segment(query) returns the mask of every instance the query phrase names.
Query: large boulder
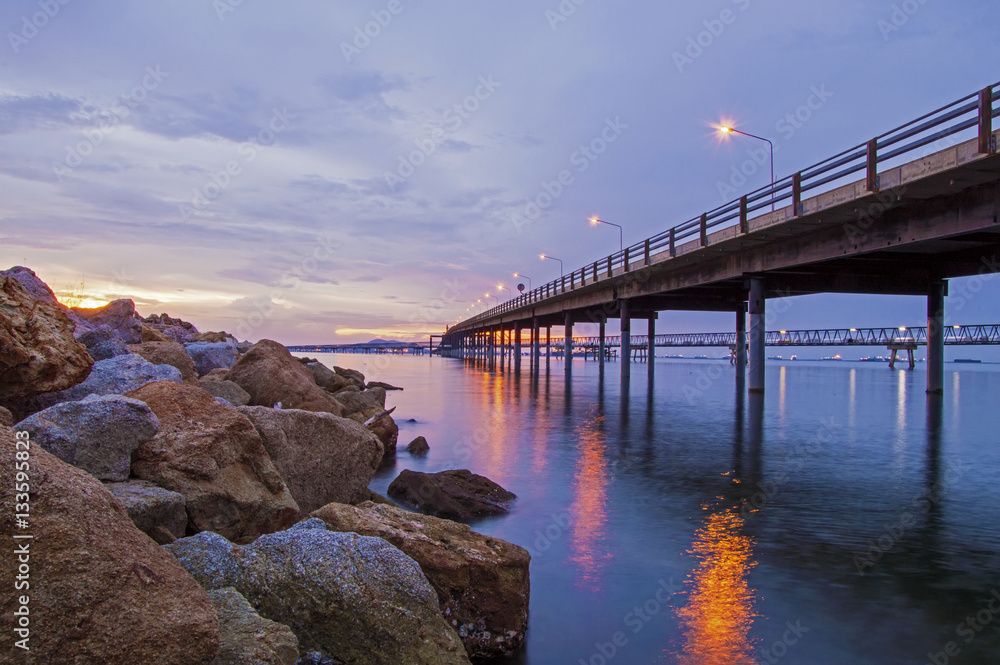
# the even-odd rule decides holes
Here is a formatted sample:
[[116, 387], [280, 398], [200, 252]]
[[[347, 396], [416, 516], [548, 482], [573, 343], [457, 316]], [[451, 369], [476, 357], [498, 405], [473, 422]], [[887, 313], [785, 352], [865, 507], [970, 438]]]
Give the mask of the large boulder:
[[334, 371], [338, 374], [346, 378], [351, 384], [355, 385], [363, 391], [365, 387], [365, 377], [363, 373], [357, 370], [350, 369], [337, 366], [334, 366]]
[[229, 369], [237, 362], [237, 352], [234, 344], [230, 341], [213, 343], [205, 342], [193, 342], [185, 344], [184, 348], [193, 359], [199, 376], [204, 376], [216, 368]]
[[418, 436], [407, 445], [407, 451], [416, 456], [426, 456], [429, 452], [429, 445], [424, 436]]
[[350, 382], [344, 377], [335, 373], [317, 360], [316, 362], [305, 363], [306, 368], [311, 372], [317, 385], [331, 393], [336, 393], [344, 389]]
[[527, 626], [530, 588], [529, 577], [530, 556], [526, 550], [516, 545], [472, 531], [468, 526], [445, 519], [412, 513], [396, 507], [368, 502], [357, 507], [338, 503], [330, 504], [310, 514], [325, 523], [330, 530], [356, 533], [381, 538], [391, 543], [416, 561], [437, 593], [444, 616], [458, 631], [469, 655], [474, 660], [508, 657], [522, 645]]
[[291, 629], [284, 625], [260, 617], [247, 600], [235, 588], [228, 587], [208, 591], [208, 595], [217, 611], [220, 631], [220, 649], [211, 665], [295, 665], [299, 656], [298, 641]]
[[141, 344], [129, 345], [130, 352], [139, 355], [154, 364], [171, 365], [180, 371], [182, 381], [186, 383], [197, 383], [197, 375], [194, 361], [183, 345], [173, 341], [165, 342], [145, 342]]
[[443, 620], [436, 593], [414, 561], [384, 539], [328, 531], [320, 520], [311, 519], [283, 532], [263, 536], [245, 547], [234, 546], [214, 534], [200, 534], [165, 547], [207, 588], [235, 587], [264, 618], [289, 626], [298, 638], [300, 650], [326, 653], [336, 661], [358, 665], [449, 665], [470, 663], [455, 630]]
[[355, 392], [345, 391], [335, 395], [337, 401], [343, 405], [345, 415], [377, 409], [381, 411], [385, 409], [386, 395], [385, 389], [381, 388], [374, 388], [360, 392]]
[[165, 313], [157, 315], [153, 314], [142, 320], [144, 324], [161, 331], [175, 327], [181, 328], [194, 335], [199, 334], [197, 328], [192, 324], [179, 318], [172, 317]]
[[58, 304], [58, 301], [54, 293], [48, 285], [37, 276], [35, 272], [24, 266], [17, 266], [0, 272], [0, 278], [7, 277], [11, 277], [18, 281], [34, 299], [53, 304]]
[[[363, 420], [366, 427], [376, 435], [379, 440], [383, 443], [384, 449], [384, 457], [388, 459], [394, 456], [397, 450], [399, 429], [393, 418], [389, 414], [384, 412], [368, 417], [369, 410], [365, 412], [360, 412], [361, 417], [359, 421]], [[377, 407], [370, 411], [378, 411]], [[354, 414], [353, 417], [360, 414]]]
[[174, 341], [181, 344], [198, 342], [198, 338], [187, 329], [180, 326], [170, 326], [162, 329], [161, 333], [165, 336]]
[[[100, 663], [104, 665], [132, 665], [139, 662], [167, 665], [209, 665], [218, 650], [219, 634], [217, 613], [203, 589], [172, 556], [134, 527], [122, 506], [96, 479], [33, 445], [30, 450], [30, 526], [15, 524], [15, 503], [23, 502], [21, 485], [28, 484], [16, 476], [17, 449], [14, 430], [0, 426], [0, 537], [11, 549], [3, 555], [8, 562], [0, 567], [0, 629], [5, 637], [0, 650], [0, 663]], [[30, 656], [15, 645], [18, 636], [15, 612], [20, 610], [22, 596], [29, 598]], [[30, 567], [30, 588], [15, 592], [15, 551], [23, 552]], [[30, 534], [33, 539], [11, 540], [14, 534]]]
[[238, 408], [238, 411], [248, 417], [262, 438], [264, 446], [303, 513], [309, 512], [331, 502], [349, 503], [357, 499], [370, 482], [382, 459], [383, 447], [376, 437], [364, 427], [352, 421], [329, 414], [297, 410], [279, 410], [255, 406]]
[[75, 334], [78, 341], [87, 347], [88, 352], [95, 361], [105, 360], [113, 357], [130, 353], [128, 347], [108, 325], [102, 325], [95, 328], [89, 328]]
[[141, 338], [142, 342], [163, 342], [174, 341], [168, 337], [158, 330], [145, 323], [141, 325]]
[[228, 343], [237, 341], [232, 335], [224, 331], [210, 331], [208, 332], [198, 333], [194, 335], [196, 341], [205, 342], [224, 342]]
[[160, 421], [160, 430], [154, 438], [138, 447], [132, 455], [132, 475], [179, 493], [185, 498], [190, 528], [216, 532], [236, 542], [249, 542], [261, 535], [282, 529], [297, 521], [300, 511], [268, 455], [253, 424], [235, 409], [220, 403], [212, 396], [198, 387], [168, 382], [148, 384], [128, 395], [147, 403]]
[[101, 395], [124, 394], [152, 382], [170, 381], [179, 383], [183, 380], [179, 369], [169, 365], [156, 365], [135, 354], [130, 354], [119, 356], [96, 362], [86, 380], [66, 390], [39, 396], [36, 401], [40, 408], [46, 408], [54, 404], [70, 401], [78, 401], [92, 394]]
[[477, 518], [508, 513], [511, 503], [517, 496], [485, 477], [466, 470], [450, 470], [431, 474], [404, 469], [388, 488], [388, 495], [412, 505], [422, 512], [432, 515], [467, 522]]
[[184, 497], [179, 493], [167, 490], [147, 481], [139, 480], [132, 480], [125, 482], [106, 483], [106, 487], [119, 501], [125, 509], [135, 526], [160, 544], [166, 544], [184, 536], [186, 532], [187, 516]]
[[125, 481], [129, 475], [132, 452], [141, 444], [153, 438], [159, 429], [158, 420], [147, 405], [140, 401], [119, 395], [91, 396], [79, 401], [61, 403], [34, 414], [18, 424], [18, 429], [29, 432], [33, 441], [64, 461], [81, 469], [101, 480], [112, 481]]
[[344, 415], [340, 403], [316, 384], [310, 371], [295, 359], [285, 347], [271, 340], [261, 340], [237, 361], [230, 371], [228, 379], [237, 383], [251, 395], [251, 405], [272, 407], [280, 401], [282, 408], [332, 413], [339, 416]]
[[75, 324], [63, 306], [52, 300], [35, 298], [14, 276], [0, 276], [0, 403], [10, 403], [44, 393], [66, 389], [83, 381], [88, 375], [94, 362], [83, 344], [79, 343], [73, 336]]
[[142, 342], [142, 320], [136, 312], [134, 302], [128, 299], [118, 299], [102, 307], [94, 308], [83, 308], [75, 307], [71, 310], [82, 323], [78, 323], [77, 333], [83, 333], [85, 328], [95, 328], [105, 324], [112, 329], [122, 342], [129, 344], [137, 344]]
[[214, 396], [223, 398], [229, 403], [234, 406], [244, 406], [250, 403], [250, 395], [237, 384], [228, 380], [214, 380], [207, 377], [203, 377], [199, 381], [198, 385], [205, 390]]

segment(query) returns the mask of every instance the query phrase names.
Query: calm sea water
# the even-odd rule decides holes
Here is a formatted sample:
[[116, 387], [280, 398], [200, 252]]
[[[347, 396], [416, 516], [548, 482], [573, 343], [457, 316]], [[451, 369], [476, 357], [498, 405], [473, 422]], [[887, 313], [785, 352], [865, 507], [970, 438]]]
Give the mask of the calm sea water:
[[[455, 359], [325, 355], [323, 362], [353, 367], [406, 388], [388, 397], [401, 431], [398, 461], [375, 477], [370, 488], [382, 494], [402, 468], [428, 472], [464, 467], [492, 479], [520, 496], [509, 516], [474, 523], [475, 529], [516, 543], [531, 551], [531, 613], [526, 652], [513, 662], [532, 665], [627, 664], [743, 665], [757, 662], [820, 665], [1000, 664], [1000, 366], [948, 365], [945, 397], [927, 398], [924, 371], [894, 371], [874, 363], [770, 362], [763, 398], [741, 394], [728, 361], [658, 360], [652, 385], [643, 364], [634, 365], [629, 389], [622, 389], [617, 363], [609, 364], [602, 379], [595, 362], [575, 361], [571, 380], [566, 381], [561, 360], [534, 378], [525, 364], [519, 374], [489, 370]], [[405, 444], [419, 434], [427, 437], [432, 450], [424, 460], [405, 453]]]

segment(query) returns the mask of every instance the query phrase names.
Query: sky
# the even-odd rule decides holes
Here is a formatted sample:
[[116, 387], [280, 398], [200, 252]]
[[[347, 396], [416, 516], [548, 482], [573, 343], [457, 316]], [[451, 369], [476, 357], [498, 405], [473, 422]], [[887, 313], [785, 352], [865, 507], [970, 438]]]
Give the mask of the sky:
[[[518, 271], [538, 286], [558, 276], [559, 264], [538, 258], [543, 252], [563, 259], [567, 272], [618, 249], [617, 229], [586, 224], [592, 214], [621, 225], [629, 245], [768, 183], [763, 164], [742, 183], [732, 173], [761, 149], [752, 139], [721, 141], [715, 128], [722, 120], [775, 141], [775, 176], [781, 178], [1000, 80], [1000, 44], [995, 37], [995, 6], [983, 0], [793, 2], [789, 1], [513, 0], [502, 2], [183, 0], [160, 3], [119, 0], [5, 0], [0, 15], [0, 268], [27, 264], [67, 302], [92, 306], [127, 296], [142, 314], [167, 312], [207, 330], [223, 329], [252, 340], [267, 337], [291, 344], [364, 341], [372, 338], [423, 339], [462, 317], [487, 292], [506, 298]], [[784, 329], [925, 325], [924, 298], [816, 294], [780, 304], [772, 327]], [[952, 280], [947, 323], [1000, 323], [1000, 278]], [[657, 332], [728, 330], [733, 316], [719, 313], [665, 313]], [[531, 200], [547, 204], [529, 220]]]

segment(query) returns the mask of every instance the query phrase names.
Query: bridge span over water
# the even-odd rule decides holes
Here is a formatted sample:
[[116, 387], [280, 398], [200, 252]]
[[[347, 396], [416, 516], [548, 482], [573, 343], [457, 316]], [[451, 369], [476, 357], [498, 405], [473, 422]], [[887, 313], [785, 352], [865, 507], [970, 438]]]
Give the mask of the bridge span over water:
[[501, 340], [512, 340], [515, 367], [520, 364], [523, 330], [531, 329], [531, 366], [539, 367], [541, 327], [563, 326], [572, 353], [574, 323], [592, 322], [600, 324], [599, 345], [606, 345], [606, 321], [619, 318], [623, 335], [621, 371], [626, 380], [630, 373], [631, 319], [647, 319], [649, 354], [656, 343], [655, 324], [660, 312], [675, 310], [730, 311], [735, 313], [734, 337], [746, 334], [749, 312], [749, 364], [744, 345], [736, 345], [740, 381], [748, 363], [750, 391], [764, 391], [766, 299], [830, 292], [865, 294], [917, 295], [927, 297], [928, 392], [943, 391], [946, 326], [943, 314], [949, 279], [1000, 272], [1000, 158], [995, 150], [1000, 133], [993, 130], [1000, 94], [1000, 83], [972, 94], [769, 185], [580, 268], [449, 328], [441, 340], [445, 355], [495, 360]]

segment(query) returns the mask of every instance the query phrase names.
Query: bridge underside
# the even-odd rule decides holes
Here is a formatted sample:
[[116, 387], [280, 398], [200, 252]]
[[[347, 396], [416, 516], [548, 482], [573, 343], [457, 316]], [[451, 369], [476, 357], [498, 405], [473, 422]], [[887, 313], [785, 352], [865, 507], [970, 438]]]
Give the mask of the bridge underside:
[[[897, 184], [877, 192], [864, 191], [864, 183], [853, 183], [802, 202], [796, 216], [790, 206], [751, 220], [747, 228], [729, 227], [676, 249], [676, 257], [662, 251], [609, 274], [597, 269], [562, 291], [532, 302], [515, 301], [507, 311], [462, 322], [447, 331], [448, 342], [489, 331], [564, 325], [568, 322], [600, 322], [618, 318], [655, 318], [658, 311], [673, 310], [746, 312], [749, 302], [753, 340], [755, 316], [763, 317], [764, 299], [823, 293], [875, 294], [928, 296], [930, 328], [942, 312], [949, 278], [1000, 272], [1000, 155], [988, 154], [969, 157], [936, 173], [906, 179], [907, 165], [882, 175], [882, 182]], [[763, 294], [756, 308], [750, 291]], [[754, 382], [753, 356], [751, 352], [751, 390]], [[950, 150], [961, 154], [964, 144]], [[763, 334], [763, 318], [756, 322]]]

